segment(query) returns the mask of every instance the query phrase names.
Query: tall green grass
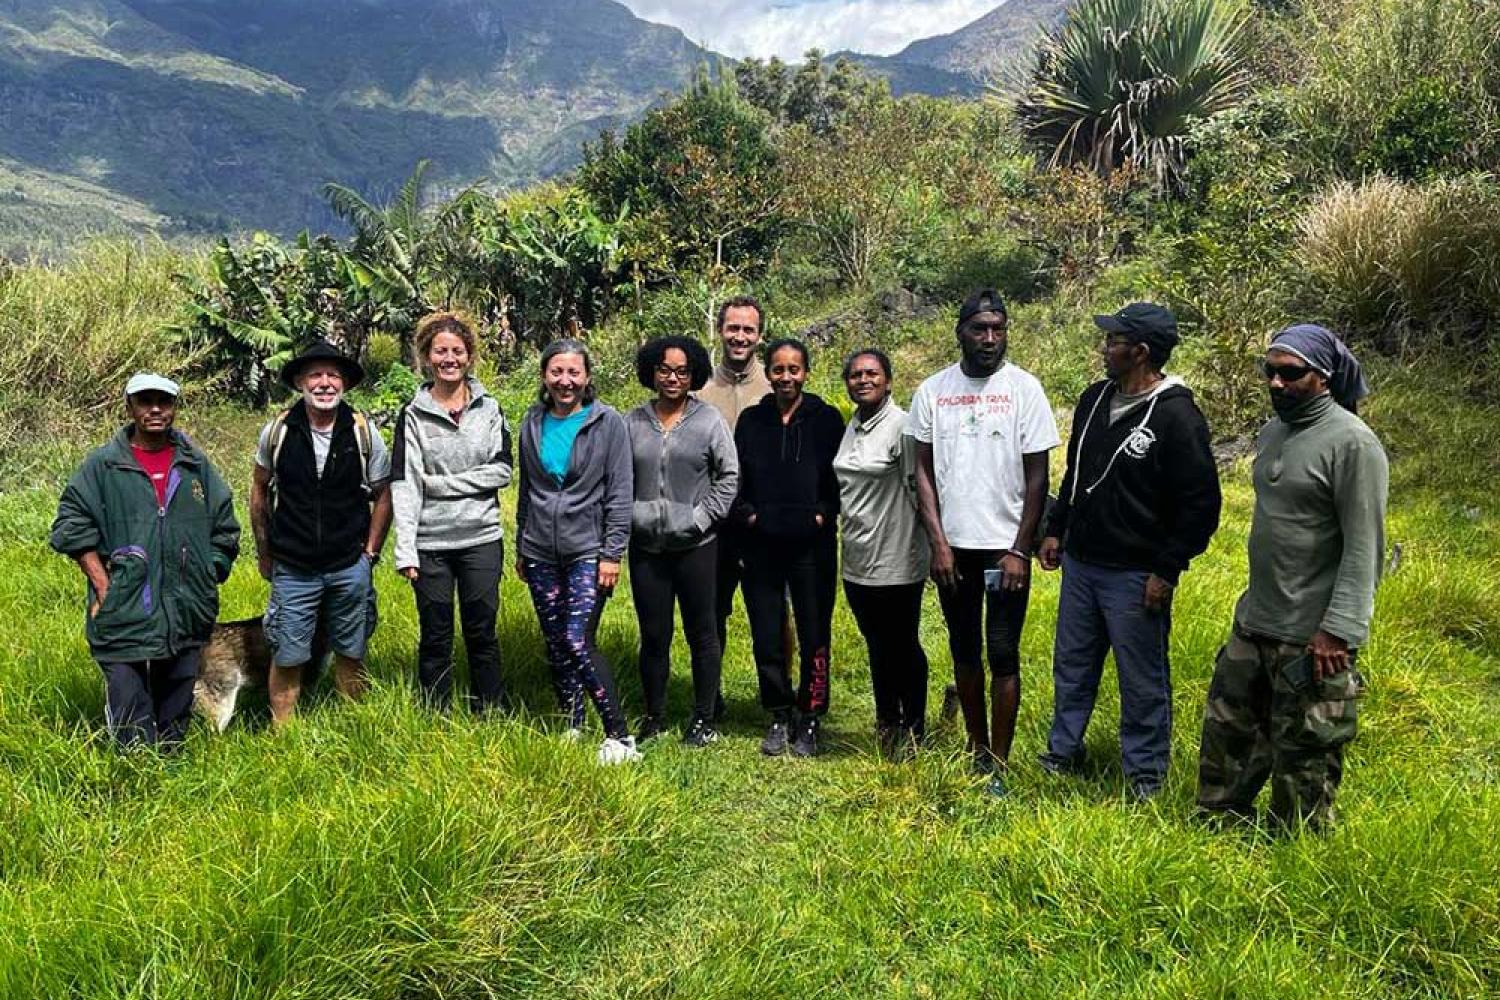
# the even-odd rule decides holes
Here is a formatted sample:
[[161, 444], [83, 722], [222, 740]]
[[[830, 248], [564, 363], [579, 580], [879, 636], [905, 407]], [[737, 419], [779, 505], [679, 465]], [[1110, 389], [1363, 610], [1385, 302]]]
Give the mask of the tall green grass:
[[[0, 996], [145, 998], [971, 996], [1306, 998], [1500, 996], [1500, 988], [1500, 506], [1494, 499], [1493, 411], [1450, 397], [1442, 370], [1378, 366], [1368, 415], [1395, 460], [1390, 539], [1403, 545], [1403, 564], [1379, 592], [1375, 634], [1364, 661], [1371, 687], [1332, 834], [1291, 841], [1206, 831], [1191, 820], [1198, 725], [1211, 664], [1243, 582], [1250, 497], [1243, 466], [1228, 471], [1224, 527], [1178, 592], [1173, 641], [1176, 727], [1167, 792], [1148, 807], [1125, 802], [1114, 737], [1118, 700], [1107, 682], [1089, 739], [1090, 768], [1081, 780], [1047, 779], [1032, 762], [1045, 741], [1056, 577], [1039, 577], [1023, 646], [1025, 691], [1010, 799], [988, 800], [969, 773], [951, 726], [913, 764], [886, 765], [875, 754], [865, 648], [842, 604], [835, 618], [833, 701], [826, 754], [813, 762], [762, 759], [756, 750], [762, 724], [743, 619], [733, 628], [726, 665], [727, 739], [699, 753], [663, 740], [634, 768], [598, 769], [592, 739], [575, 746], [560, 739], [535, 622], [522, 587], [506, 578], [500, 627], [506, 672], [525, 711], [503, 722], [437, 718], [414, 706], [415, 616], [407, 586], [382, 566], [372, 697], [351, 707], [320, 688], [291, 729], [269, 733], [262, 698], [251, 695], [227, 735], [195, 729], [182, 757], [117, 756], [102, 737], [102, 684], [81, 639], [82, 590], [76, 569], [44, 545], [62, 462], [36, 488], [0, 494], [0, 615], [9, 627], [0, 683]], [[242, 488], [259, 415], [189, 408], [180, 418]], [[610, 602], [600, 635], [632, 710], [639, 710], [634, 618], [624, 591]], [[892, 335], [903, 396], [950, 352], [937, 322]], [[224, 591], [224, 618], [259, 613], [267, 590], [244, 558]], [[931, 595], [923, 618], [935, 714], [948, 667], [941, 620]], [[1038, 341], [1034, 357], [1059, 405], [1086, 372], [1061, 355], [1048, 372]], [[669, 702], [677, 720], [691, 704], [681, 644]], [[814, 357], [817, 388], [834, 398], [834, 359]], [[503, 387], [513, 418], [529, 393], [519, 384]]]
[[34, 265], [9, 268], [0, 273], [0, 414], [0, 461], [13, 470], [20, 455], [35, 454], [37, 444], [56, 440], [56, 434], [78, 433], [120, 405], [124, 381], [136, 370], [149, 369], [172, 377], [188, 370], [195, 359], [178, 345], [168, 327], [181, 319], [183, 297], [172, 275], [198, 266], [197, 259], [157, 243], [143, 244], [123, 239], [98, 241], [83, 248], [70, 263], [56, 267]]

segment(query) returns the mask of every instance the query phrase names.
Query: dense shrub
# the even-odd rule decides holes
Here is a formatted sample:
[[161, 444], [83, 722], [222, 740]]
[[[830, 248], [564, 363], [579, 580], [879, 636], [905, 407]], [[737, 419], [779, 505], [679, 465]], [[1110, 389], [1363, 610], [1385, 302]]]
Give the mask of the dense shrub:
[[1439, 338], [1457, 340], [1484, 334], [1487, 322], [1497, 316], [1495, 289], [1500, 270], [1500, 185], [1485, 177], [1438, 180], [1421, 187], [1378, 176], [1356, 185], [1340, 181], [1308, 208], [1300, 223], [1299, 258], [1322, 296], [1328, 313], [1353, 333], [1376, 336], [1385, 345], [1401, 341], [1414, 331], [1427, 330]]
[[1489, 169], [1500, 160], [1500, 4], [1490, 0], [1309, 0], [1297, 30], [1309, 70], [1299, 87], [1299, 103], [1309, 132], [1316, 140], [1304, 153], [1336, 172], [1379, 170], [1406, 177]]

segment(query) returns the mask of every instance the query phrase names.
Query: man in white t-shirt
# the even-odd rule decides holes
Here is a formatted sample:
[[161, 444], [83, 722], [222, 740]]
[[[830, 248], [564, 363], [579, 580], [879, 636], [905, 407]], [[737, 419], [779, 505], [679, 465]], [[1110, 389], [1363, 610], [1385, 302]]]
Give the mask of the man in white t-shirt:
[[[960, 307], [956, 332], [963, 359], [923, 381], [912, 400], [907, 428], [917, 443], [917, 484], [920, 511], [931, 542], [931, 569], [948, 629], [956, 689], [977, 771], [991, 776], [989, 790], [997, 796], [1005, 792], [1002, 774], [1013, 740], [1020, 698], [1019, 643], [1029, 597], [1030, 561], [1048, 490], [1047, 451], [1061, 443], [1051, 407], [1037, 378], [1005, 360], [1009, 319], [1000, 294], [988, 289], [973, 293]], [[994, 684], [990, 712], [986, 711], [982, 646], [986, 648]]]

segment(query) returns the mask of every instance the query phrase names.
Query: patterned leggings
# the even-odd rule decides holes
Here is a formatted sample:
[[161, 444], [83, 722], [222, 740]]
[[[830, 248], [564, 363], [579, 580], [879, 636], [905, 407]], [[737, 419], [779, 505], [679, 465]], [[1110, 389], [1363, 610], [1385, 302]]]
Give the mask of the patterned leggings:
[[620, 708], [610, 667], [596, 648], [594, 634], [608, 594], [601, 594], [597, 585], [597, 560], [587, 559], [564, 565], [525, 560], [526, 577], [546, 645], [557, 698], [572, 727], [581, 729], [584, 719], [584, 693], [594, 702], [607, 736], [619, 739], [628, 733]]

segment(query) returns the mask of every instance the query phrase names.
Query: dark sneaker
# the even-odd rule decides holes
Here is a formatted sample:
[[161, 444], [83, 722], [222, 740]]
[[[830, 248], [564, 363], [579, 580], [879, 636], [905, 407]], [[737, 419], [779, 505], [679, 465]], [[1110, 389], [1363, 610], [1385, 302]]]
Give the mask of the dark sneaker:
[[694, 748], [702, 748], [719, 740], [719, 734], [710, 720], [698, 715], [694, 715], [682, 738], [682, 743], [686, 746]]
[[785, 754], [788, 749], [788, 725], [786, 721], [778, 719], [772, 721], [763, 740], [760, 748], [762, 753], [768, 756], [777, 756]]
[[1049, 751], [1038, 754], [1038, 762], [1042, 770], [1050, 775], [1074, 777], [1080, 775], [1082, 759], [1080, 754], [1070, 757], [1054, 754]]
[[663, 720], [660, 716], [647, 714], [641, 721], [635, 741], [637, 746], [642, 745], [661, 735], [664, 730]]
[[994, 798], [1005, 798], [1010, 794], [1004, 780], [1003, 775], [1000, 771], [995, 771], [990, 777], [986, 784], [985, 790], [987, 795]]
[[1129, 780], [1128, 795], [1134, 802], [1141, 803], [1149, 802], [1160, 794], [1162, 786], [1160, 780], [1152, 777], [1142, 777]]
[[809, 717], [801, 720], [796, 737], [792, 745], [791, 751], [794, 756], [806, 758], [816, 756], [818, 749], [818, 738], [819, 720], [815, 717]]

